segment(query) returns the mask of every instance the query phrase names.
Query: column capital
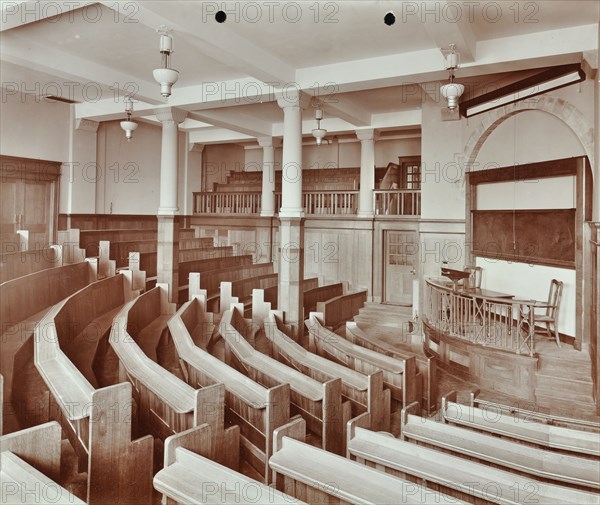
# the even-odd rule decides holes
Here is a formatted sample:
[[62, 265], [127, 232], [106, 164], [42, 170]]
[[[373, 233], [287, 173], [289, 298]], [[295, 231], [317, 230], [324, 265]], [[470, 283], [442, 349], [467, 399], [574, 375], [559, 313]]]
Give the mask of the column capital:
[[267, 147], [271, 147], [276, 148], [281, 146], [281, 139], [279, 138], [270, 137], [266, 136], [267, 137], [259, 137], [258, 136], [257, 141], [260, 147], [264, 148]]
[[189, 152], [197, 152], [202, 153], [205, 146], [204, 144], [196, 143], [190, 143], [189, 146]]
[[310, 103], [310, 98], [307, 94], [296, 88], [288, 88], [283, 91], [277, 92], [276, 94], [278, 106], [283, 109], [290, 108], [295, 108], [297, 107], [302, 109], [307, 108]]
[[161, 123], [165, 122], [172, 121], [178, 124], [182, 123], [186, 117], [188, 113], [187, 111], [173, 107], [163, 107], [161, 108], [154, 109], [154, 112], [157, 118]]
[[80, 130], [92, 132], [96, 133], [99, 126], [99, 122], [83, 118], [76, 118], [76, 124], [75, 129]]
[[355, 130], [356, 135], [358, 139], [362, 142], [363, 141], [371, 140], [376, 141], [379, 139], [379, 132], [378, 132], [373, 128], [369, 128], [365, 129]]

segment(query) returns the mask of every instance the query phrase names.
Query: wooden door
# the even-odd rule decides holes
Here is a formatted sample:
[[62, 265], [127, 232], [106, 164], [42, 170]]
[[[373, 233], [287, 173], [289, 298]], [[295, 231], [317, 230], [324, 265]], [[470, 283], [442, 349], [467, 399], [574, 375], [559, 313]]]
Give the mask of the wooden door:
[[53, 239], [53, 230], [56, 223], [57, 182], [61, 166], [57, 163], [9, 157], [0, 157], [0, 233], [3, 241], [5, 236], [10, 240], [15, 240], [10, 236], [18, 230], [29, 230], [29, 249], [46, 247]]
[[413, 281], [416, 277], [416, 269], [418, 257], [418, 248], [416, 232], [386, 231], [384, 237], [384, 302], [386, 303], [411, 306], [412, 304]]

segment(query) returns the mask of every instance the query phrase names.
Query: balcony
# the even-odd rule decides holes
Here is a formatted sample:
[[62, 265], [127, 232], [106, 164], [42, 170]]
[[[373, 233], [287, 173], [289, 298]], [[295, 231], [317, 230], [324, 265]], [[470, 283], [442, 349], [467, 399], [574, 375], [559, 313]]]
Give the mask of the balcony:
[[[194, 215], [203, 215], [226, 214], [231, 215], [260, 215], [262, 195], [260, 191], [239, 191], [231, 192], [220, 191], [216, 192], [194, 192]], [[332, 215], [356, 215], [358, 211], [359, 195], [359, 190], [325, 190], [321, 191], [303, 191], [303, 204], [305, 214], [313, 216]], [[395, 217], [402, 216], [419, 216], [421, 211], [421, 197], [420, 190], [374, 190], [374, 215]], [[281, 192], [275, 192], [275, 209], [281, 208]]]

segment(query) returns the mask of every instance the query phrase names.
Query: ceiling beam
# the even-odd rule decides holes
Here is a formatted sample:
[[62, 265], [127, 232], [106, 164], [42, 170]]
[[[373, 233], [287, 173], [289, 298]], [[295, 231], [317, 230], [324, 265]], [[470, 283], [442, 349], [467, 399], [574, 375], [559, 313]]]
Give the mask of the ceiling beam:
[[7, 32], [2, 35], [2, 50], [0, 54], [1, 60], [15, 64], [30, 69], [46, 73], [68, 81], [73, 85], [85, 86], [89, 83], [93, 83], [110, 90], [110, 96], [97, 96], [97, 86], [89, 101], [94, 102], [104, 99], [111, 100], [123, 109], [122, 97], [130, 95], [133, 99], [155, 104], [161, 104], [166, 103], [158, 93], [156, 84], [144, 81], [127, 74], [78, 56], [22, 38], [15, 33]]
[[356, 126], [369, 126], [371, 121], [371, 113], [361, 105], [358, 101], [347, 96], [343, 97], [332, 92], [331, 95], [321, 98], [320, 102], [324, 111], [327, 115], [336, 117]]
[[[180, 16], [176, 22], [173, 18], [174, 10], [168, 2], [137, 2], [138, 9], [136, 13], [136, 19], [147, 26], [155, 29], [164, 24], [175, 32], [176, 36], [184, 38], [188, 43], [206, 55], [218, 61], [226, 62], [229, 66], [239, 69], [242, 73], [278, 87], [295, 80], [295, 69], [283, 60], [275, 56], [253, 42], [241, 36], [232, 28], [224, 24], [203, 21], [199, 25], [197, 10], [191, 11], [189, 16]], [[121, 2], [111, 1], [100, 2], [107, 7], [120, 10], [124, 8]], [[203, 16], [207, 17], [207, 10], [218, 4], [211, 2], [204, 2], [202, 8]], [[195, 2], [189, 2], [190, 9], [196, 9]], [[183, 1], [179, 8], [187, 8]]]
[[7, 1], [1, 3], [1, 11], [0, 32], [35, 22], [46, 20], [50, 23], [55, 23], [62, 17], [69, 17], [69, 20], [73, 19], [76, 14], [71, 11], [91, 5], [97, 2], [89, 1], [61, 1], [57, 0], [40, 2], [39, 0], [33, 1]]
[[211, 111], [207, 110], [188, 113], [188, 117], [195, 120], [208, 123], [214, 126], [231, 130], [254, 137], [267, 136], [271, 136], [272, 132], [272, 124], [259, 118], [238, 112], [232, 109], [224, 109], [226, 110]]
[[475, 61], [476, 57], [477, 42], [467, 15], [463, 15], [460, 4], [453, 0], [443, 0], [436, 2], [436, 8], [439, 12], [439, 16], [435, 23], [425, 22], [423, 24], [424, 29], [439, 49], [446, 49], [453, 43], [460, 56], [460, 61], [465, 63]]
[[198, 129], [189, 131], [189, 143], [211, 144], [226, 143], [244, 142], [256, 140], [254, 136], [247, 135], [237, 132], [221, 128], [206, 128], [202, 129]]

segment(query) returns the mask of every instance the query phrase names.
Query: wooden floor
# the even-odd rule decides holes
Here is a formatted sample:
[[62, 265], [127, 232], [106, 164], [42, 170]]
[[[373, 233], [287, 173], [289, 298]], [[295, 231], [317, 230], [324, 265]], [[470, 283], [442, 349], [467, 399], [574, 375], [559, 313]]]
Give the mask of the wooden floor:
[[[595, 405], [592, 394], [592, 382], [591, 359], [588, 353], [577, 350], [565, 343], [559, 348], [554, 339], [549, 339], [544, 333], [535, 335], [535, 350], [538, 355], [539, 364], [536, 376], [536, 401], [534, 405], [530, 402], [526, 405], [515, 398], [492, 391], [482, 390], [480, 396], [488, 400], [557, 415], [600, 421], [600, 417], [594, 414]], [[359, 326], [365, 333], [401, 350], [411, 350], [415, 352], [422, 352], [422, 346], [418, 343], [411, 343], [408, 334], [411, 308], [385, 304], [367, 303], [355, 320]], [[459, 402], [468, 401], [470, 391], [481, 388], [476, 384], [466, 381], [438, 368], [438, 377], [439, 391], [441, 395], [452, 390], [457, 390]]]

